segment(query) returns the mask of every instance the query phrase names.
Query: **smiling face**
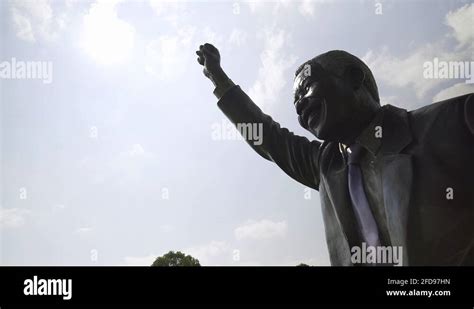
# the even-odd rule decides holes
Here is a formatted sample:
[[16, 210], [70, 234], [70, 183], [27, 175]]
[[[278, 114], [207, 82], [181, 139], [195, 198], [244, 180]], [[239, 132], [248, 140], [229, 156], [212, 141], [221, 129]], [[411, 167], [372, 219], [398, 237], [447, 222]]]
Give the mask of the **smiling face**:
[[326, 106], [322, 89], [322, 79], [321, 72], [314, 72], [310, 75], [308, 75], [306, 70], [302, 70], [295, 78], [294, 83], [294, 103], [298, 116], [298, 120], [301, 126], [314, 134], [319, 138], [319, 133], [324, 126], [326, 115]]
[[365, 91], [361, 85], [364, 78], [353, 74], [338, 76], [325, 70], [319, 63], [312, 63], [309, 71], [304, 69], [296, 76], [294, 81], [295, 107], [297, 112], [300, 125], [312, 133], [320, 140], [348, 142], [346, 141], [354, 138], [354, 134], [367, 124], [367, 120], [373, 116], [374, 106], [371, 102], [361, 102], [359, 91]]

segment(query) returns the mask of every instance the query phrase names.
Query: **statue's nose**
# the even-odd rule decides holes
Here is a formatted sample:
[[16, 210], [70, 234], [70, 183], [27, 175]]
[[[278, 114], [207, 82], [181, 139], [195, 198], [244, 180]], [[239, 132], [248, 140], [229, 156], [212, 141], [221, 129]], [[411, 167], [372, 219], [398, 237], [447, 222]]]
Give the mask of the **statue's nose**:
[[307, 107], [308, 103], [308, 99], [304, 97], [297, 101], [295, 105], [296, 111], [298, 115], [301, 115], [306, 107]]

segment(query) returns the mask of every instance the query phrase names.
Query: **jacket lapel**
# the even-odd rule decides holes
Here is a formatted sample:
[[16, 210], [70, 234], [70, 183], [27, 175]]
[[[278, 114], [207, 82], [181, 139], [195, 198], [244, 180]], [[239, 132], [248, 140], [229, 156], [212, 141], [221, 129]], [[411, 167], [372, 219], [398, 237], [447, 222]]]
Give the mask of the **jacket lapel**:
[[403, 251], [403, 265], [408, 265], [407, 252], [407, 238], [408, 208], [410, 201], [410, 191], [412, 184], [412, 161], [410, 155], [401, 154], [384, 156], [383, 169], [383, 190], [385, 213], [392, 246], [401, 246]]
[[382, 173], [384, 204], [388, 228], [390, 235], [392, 246], [402, 246], [403, 250], [403, 258], [402, 265], [408, 265], [407, 240], [408, 210], [410, 202], [412, 183], [412, 159], [411, 155], [400, 152], [412, 141], [412, 137], [407, 117], [407, 111], [388, 105], [385, 109], [383, 121], [382, 154], [383, 158]]
[[335, 147], [329, 152], [332, 154], [330, 162], [328, 166], [328, 172], [323, 174], [327, 177], [325, 177], [325, 187], [332, 205], [334, 208], [336, 216], [345, 238], [350, 248], [355, 245], [360, 245], [358, 231], [356, 226], [356, 222], [348, 189], [347, 170], [346, 164], [343, 156], [338, 149], [338, 143], [331, 143], [331, 147]]

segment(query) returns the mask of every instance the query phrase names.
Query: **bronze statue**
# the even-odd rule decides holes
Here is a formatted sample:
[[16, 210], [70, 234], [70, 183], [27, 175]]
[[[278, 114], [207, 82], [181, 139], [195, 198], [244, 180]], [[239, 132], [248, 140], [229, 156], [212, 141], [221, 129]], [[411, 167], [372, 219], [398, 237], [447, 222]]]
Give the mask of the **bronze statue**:
[[[219, 51], [210, 44], [203, 44], [197, 52], [198, 61], [204, 68], [204, 73], [214, 84], [219, 107], [233, 124], [250, 123], [262, 124], [263, 140], [260, 144], [248, 143], [261, 156], [276, 163], [283, 171], [298, 182], [319, 191], [327, 241], [332, 265], [358, 265], [354, 258], [354, 249], [369, 246], [373, 248], [394, 247], [401, 248], [400, 265], [474, 265], [474, 95], [470, 94], [435, 103], [410, 112], [391, 105], [381, 106], [375, 80], [369, 68], [358, 58], [344, 51], [329, 51], [306, 62], [297, 69], [294, 81], [294, 103], [300, 125], [317, 137], [322, 142], [295, 135], [262, 112], [242, 90], [229, 79], [221, 67]], [[367, 264], [384, 264], [379, 261]]]

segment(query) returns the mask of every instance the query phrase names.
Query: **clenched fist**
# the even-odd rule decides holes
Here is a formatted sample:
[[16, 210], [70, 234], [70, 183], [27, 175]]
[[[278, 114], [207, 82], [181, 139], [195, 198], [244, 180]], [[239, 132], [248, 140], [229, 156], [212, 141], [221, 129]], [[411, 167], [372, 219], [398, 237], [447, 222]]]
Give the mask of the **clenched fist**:
[[222, 69], [220, 63], [220, 55], [218, 49], [211, 44], [207, 43], [200, 46], [196, 53], [199, 57], [197, 59], [198, 63], [204, 66], [203, 72], [205, 76], [209, 78], [214, 84], [217, 87], [218, 84], [223, 82], [228, 79], [226, 75]]

